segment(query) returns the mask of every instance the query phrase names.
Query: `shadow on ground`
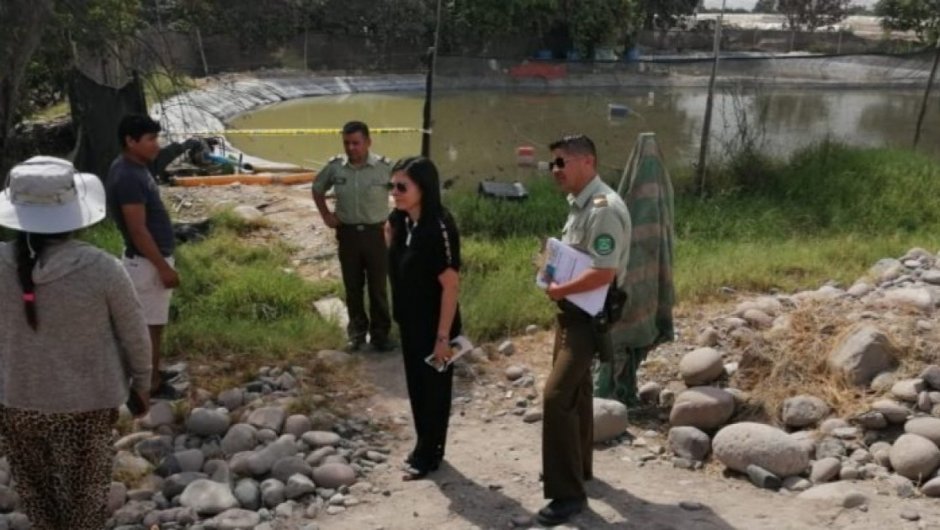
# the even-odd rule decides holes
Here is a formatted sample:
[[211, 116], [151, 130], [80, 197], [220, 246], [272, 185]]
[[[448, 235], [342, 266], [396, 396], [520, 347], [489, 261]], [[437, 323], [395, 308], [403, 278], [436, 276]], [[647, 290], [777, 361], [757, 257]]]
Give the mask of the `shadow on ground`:
[[[695, 504], [688, 509], [672, 504], [656, 504], [635, 496], [625, 490], [616, 488], [601, 480], [596, 479], [588, 483], [589, 509], [571, 520], [568, 526], [586, 529], [600, 529], [604, 528], [656, 530], [736, 530], [726, 522], [707, 506]], [[521, 528], [540, 527], [534, 521], [534, 513], [527, 510], [517, 501], [505, 495], [499, 487], [476, 483], [459, 470], [445, 462], [439, 471], [430, 477], [450, 502], [449, 511], [468, 523], [480, 528], [508, 528], [514, 523]], [[617, 512], [613, 517], [601, 513]]]
[[[611, 528], [654, 530], [735, 530], [732, 526], [707, 506], [699, 504], [690, 505], [690, 510], [675, 504], [663, 504], [653, 503], [633, 495], [626, 490], [617, 488], [602, 480], [596, 479], [588, 483], [587, 488], [591, 508], [572, 521], [577, 527], [586, 529]], [[597, 511], [602, 505], [606, 505], [620, 516], [615, 518], [620, 522], [611, 523], [608, 517], [602, 517]]]

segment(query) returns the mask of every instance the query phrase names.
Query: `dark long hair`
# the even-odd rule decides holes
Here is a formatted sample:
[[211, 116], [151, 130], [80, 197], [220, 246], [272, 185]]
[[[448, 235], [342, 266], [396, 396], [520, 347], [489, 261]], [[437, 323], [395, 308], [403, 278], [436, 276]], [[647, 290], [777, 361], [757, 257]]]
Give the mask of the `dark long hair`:
[[28, 323], [33, 330], [38, 330], [38, 320], [36, 308], [36, 302], [35, 285], [33, 279], [33, 270], [42, 254], [50, 242], [67, 236], [69, 234], [39, 234], [17, 231], [15, 249], [18, 279], [23, 293], [22, 298], [25, 315]]
[[421, 191], [422, 196], [421, 203], [421, 215], [430, 218], [440, 218], [443, 208], [441, 197], [439, 173], [434, 163], [428, 158], [421, 156], [414, 156], [401, 159], [393, 166], [391, 173], [402, 171], [416, 184]]
[[[410, 178], [421, 191], [421, 218], [430, 220], [450, 218], [450, 214], [444, 207], [441, 200], [441, 191], [439, 173], [434, 163], [428, 158], [421, 156], [414, 156], [401, 159], [394, 165], [391, 171], [392, 174], [402, 171]], [[396, 210], [391, 214], [390, 219], [393, 246], [401, 244], [404, 238], [404, 227], [407, 214], [403, 211]]]

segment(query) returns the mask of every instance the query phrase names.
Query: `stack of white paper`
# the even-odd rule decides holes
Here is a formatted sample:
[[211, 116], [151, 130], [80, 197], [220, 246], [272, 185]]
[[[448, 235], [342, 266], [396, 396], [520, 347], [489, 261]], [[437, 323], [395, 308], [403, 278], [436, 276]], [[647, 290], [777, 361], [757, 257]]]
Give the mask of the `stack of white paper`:
[[[543, 289], [547, 288], [551, 281], [561, 284], [576, 278], [586, 270], [592, 268], [593, 262], [591, 256], [554, 238], [549, 238], [546, 242], [546, 260], [545, 267], [539, 271], [536, 277], [536, 284]], [[593, 290], [570, 295], [565, 298], [592, 316], [596, 316], [603, 308], [608, 289], [606, 285]]]

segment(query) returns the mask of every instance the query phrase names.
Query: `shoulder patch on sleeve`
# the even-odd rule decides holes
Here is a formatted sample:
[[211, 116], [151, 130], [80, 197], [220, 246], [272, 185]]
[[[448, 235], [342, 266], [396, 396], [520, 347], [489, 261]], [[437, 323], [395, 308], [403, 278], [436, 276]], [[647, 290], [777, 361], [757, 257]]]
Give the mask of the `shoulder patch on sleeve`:
[[610, 255], [614, 251], [616, 244], [614, 239], [610, 234], [601, 234], [596, 237], [593, 242], [593, 248], [599, 255], [604, 256]]
[[593, 205], [595, 208], [599, 208], [608, 206], [608, 200], [605, 194], [598, 194], [593, 197]]

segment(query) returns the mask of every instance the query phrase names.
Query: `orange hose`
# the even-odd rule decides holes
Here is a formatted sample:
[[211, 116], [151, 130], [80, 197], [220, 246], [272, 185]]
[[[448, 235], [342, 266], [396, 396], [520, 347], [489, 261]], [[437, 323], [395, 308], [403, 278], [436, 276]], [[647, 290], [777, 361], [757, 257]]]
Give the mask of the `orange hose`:
[[188, 187], [211, 186], [219, 186], [237, 183], [245, 185], [271, 185], [275, 184], [288, 185], [313, 182], [316, 176], [316, 172], [305, 172], [279, 175], [275, 174], [240, 174], [194, 177], [175, 177], [172, 182], [176, 186]]

